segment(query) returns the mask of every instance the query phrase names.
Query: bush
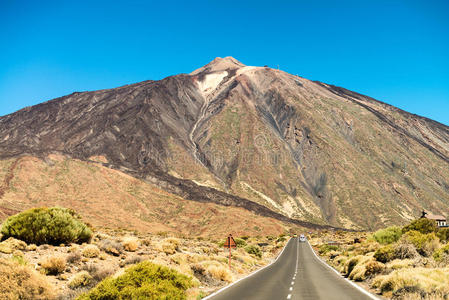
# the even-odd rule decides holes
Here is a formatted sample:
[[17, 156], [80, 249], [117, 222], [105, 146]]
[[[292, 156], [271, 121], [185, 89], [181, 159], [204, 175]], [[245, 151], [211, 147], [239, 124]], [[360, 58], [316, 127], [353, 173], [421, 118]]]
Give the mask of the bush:
[[433, 254], [433, 258], [437, 261], [441, 261], [444, 257], [445, 255], [449, 255], [449, 244], [446, 245], [440, 248]]
[[345, 272], [347, 276], [349, 276], [356, 266], [360, 261], [362, 257], [363, 256], [356, 256], [349, 259], [345, 262], [344, 272]]
[[434, 233], [423, 234], [414, 230], [406, 232], [402, 237], [400, 241], [412, 244], [416, 249], [418, 253], [426, 257], [431, 255], [439, 246], [439, 240]]
[[245, 240], [241, 238], [235, 238], [235, 242], [237, 247], [240, 248], [245, 247], [247, 244]]
[[427, 219], [428, 218], [421, 218], [411, 222], [410, 224], [404, 227], [403, 226], [402, 232], [405, 233], [409, 231], [417, 231], [423, 234], [427, 234], [429, 233], [436, 232], [438, 229], [435, 221]]
[[349, 278], [356, 281], [363, 281], [370, 277], [383, 271], [385, 267], [384, 264], [377, 261], [373, 261], [371, 257], [357, 257], [353, 262], [348, 264], [348, 271], [350, 269]]
[[409, 243], [399, 242], [395, 247], [395, 258], [402, 259], [411, 259], [415, 258], [419, 256], [419, 254], [416, 249], [415, 246]]
[[385, 229], [381, 229], [377, 231], [373, 234], [373, 238], [379, 243], [384, 245], [393, 243], [399, 240], [402, 234], [402, 231], [400, 227], [396, 226], [392, 226]]
[[86, 271], [81, 271], [73, 276], [68, 283], [68, 287], [72, 289], [80, 288], [81, 287], [85, 287], [91, 284], [93, 280], [92, 276]]
[[[449, 285], [448, 269], [439, 268], [405, 268], [396, 270], [387, 275], [381, 275], [376, 277], [373, 281], [373, 287], [381, 288], [380, 289], [382, 293], [389, 292], [396, 292], [403, 288], [410, 287], [417, 287], [421, 290], [427, 293], [443, 292], [447, 294], [447, 288]], [[425, 298], [428, 299], [445, 299], [443, 298]]]
[[324, 255], [329, 252], [332, 251], [336, 251], [340, 248], [336, 245], [333, 245], [323, 244], [319, 247], [319, 251], [318, 249], [320, 255]]
[[106, 252], [115, 256], [119, 256], [123, 251], [123, 244], [107, 239], [100, 242], [100, 249]]
[[94, 283], [98, 282], [114, 274], [115, 270], [111, 267], [110, 266], [100, 265], [90, 263], [83, 266], [82, 266], [81, 270], [86, 271], [92, 276], [93, 280]]
[[366, 264], [366, 276], [370, 276], [381, 273], [385, 268], [385, 265], [377, 261], [371, 261]]
[[168, 238], [164, 240], [163, 241], [161, 245], [162, 251], [168, 255], [170, 255], [176, 253], [177, 250], [179, 250], [179, 240], [174, 238]]
[[244, 248], [247, 253], [252, 254], [259, 258], [263, 257], [262, 256], [262, 252], [260, 248], [261, 247], [259, 247], [255, 245], [249, 245]]
[[40, 274], [34, 270], [27, 266], [23, 266], [16, 262], [10, 260], [0, 259], [0, 299], [35, 299], [40, 300], [53, 299], [55, 298], [54, 291], [44, 275]]
[[67, 262], [68, 263], [75, 263], [81, 260], [81, 253], [79, 251], [75, 251], [71, 253], [67, 256], [66, 260]]
[[282, 242], [286, 241], [286, 240], [285, 236], [281, 235], [276, 241], [277, 242]]
[[125, 250], [128, 251], [133, 252], [137, 250], [139, 246], [139, 240], [136, 238], [131, 237], [129, 238], [125, 238], [122, 244]]
[[82, 251], [82, 255], [85, 257], [90, 258], [94, 258], [99, 256], [100, 252], [99, 248], [95, 245], [87, 245]]
[[96, 287], [87, 293], [80, 296], [78, 300], [95, 299], [186, 299], [186, 290], [192, 286], [191, 278], [179, 273], [174, 270], [145, 261], [129, 268], [125, 270], [124, 274], [115, 278], [108, 278], [104, 280]]
[[376, 250], [376, 251], [374, 254], [374, 258], [378, 261], [382, 263], [386, 263], [394, 259], [395, 259], [395, 250], [391, 245], [387, 245]]
[[81, 220], [80, 216], [70, 209], [56, 207], [51, 208], [37, 208], [28, 210], [10, 217], [4, 222], [1, 229], [1, 233], [4, 239], [11, 237], [17, 238], [30, 244], [31, 243], [39, 245], [46, 244], [59, 245], [65, 243], [81, 243], [90, 241], [92, 234], [91, 229], [85, 224]]
[[11, 237], [6, 240], [0, 243], [0, 252], [7, 254], [11, 254], [13, 251], [18, 250], [24, 250], [27, 248], [27, 244], [24, 242], [20, 240], [18, 240], [12, 237]]
[[44, 270], [47, 275], [56, 275], [61, 273], [65, 271], [66, 267], [66, 259], [61, 256], [51, 256], [53, 257], [48, 257], [44, 258], [41, 262], [41, 266]]
[[442, 243], [448, 243], [449, 241], [449, 228], [440, 228], [437, 233], [437, 237], [439, 238]]
[[232, 275], [227, 267], [225, 267], [219, 264], [215, 264], [217, 265], [211, 265], [207, 267], [207, 273], [212, 277], [218, 280], [223, 281], [231, 282], [232, 280]]
[[136, 255], [126, 258], [122, 263], [121, 261], [121, 265], [125, 266], [126, 265], [131, 265], [139, 263], [143, 261], [144, 259], [143, 257]]

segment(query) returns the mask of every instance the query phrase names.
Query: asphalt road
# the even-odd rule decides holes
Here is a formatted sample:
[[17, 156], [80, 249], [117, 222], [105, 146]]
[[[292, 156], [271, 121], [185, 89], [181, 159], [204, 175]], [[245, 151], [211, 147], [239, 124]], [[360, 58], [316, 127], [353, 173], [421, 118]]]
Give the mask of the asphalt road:
[[244, 279], [222, 290], [215, 295], [207, 298], [212, 300], [237, 299], [252, 300], [305, 299], [317, 300], [321, 299], [332, 300], [332, 299], [339, 300], [359, 300], [376, 299], [365, 294], [327, 266], [316, 257], [308, 243], [304, 242], [300, 243], [298, 238], [292, 238], [286, 246], [280, 257], [272, 264], [251, 276]]

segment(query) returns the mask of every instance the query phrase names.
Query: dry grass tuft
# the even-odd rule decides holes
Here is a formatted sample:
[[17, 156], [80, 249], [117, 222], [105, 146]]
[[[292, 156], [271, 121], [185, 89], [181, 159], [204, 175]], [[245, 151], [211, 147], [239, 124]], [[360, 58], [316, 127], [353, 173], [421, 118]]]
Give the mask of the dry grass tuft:
[[67, 263], [75, 263], [80, 261], [81, 259], [81, 253], [79, 251], [75, 251], [70, 253], [69, 253], [66, 259]]
[[52, 256], [46, 257], [40, 262], [41, 266], [44, 270], [47, 275], [57, 275], [65, 271], [66, 265], [66, 260], [64, 257], [57, 255], [59, 256]]
[[0, 259], [0, 299], [10, 300], [15, 299], [35, 299], [39, 300], [50, 299], [55, 299], [55, 294], [53, 288], [44, 276], [26, 266], [21, 265], [18, 263], [10, 260]]
[[393, 270], [396, 270], [410, 267], [411, 266], [414, 264], [414, 261], [410, 259], [406, 259], [402, 260], [400, 259], [396, 259], [386, 264], [386, 267]]
[[140, 243], [138, 238], [133, 237], [126, 237], [122, 243], [123, 246], [126, 251], [134, 252], [135, 251], [138, 249]]
[[96, 245], [90, 244], [91, 245], [87, 245], [82, 251], [82, 255], [85, 257], [89, 258], [93, 258], [98, 257], [99, 253], [100, 255], [100, 250]]
[[92, 276], [86, 271], [81, 271], [73, 276], [68, 283], [68, 287], [71, 289], [76, 289], [81, 287], [85, 287], [91, 284], [93, 280]]
[[398, 269], [387, 275], [381, 275], [376, 277], [373, 282], [372, 287], [379, 288], [382, 293], [391, 292], [396, 292], [401, 289], [408, 287], [417, 287], [421, 290], [429, 294], [437, 292], [442, 293], [449, 293], [449, 268], [440, 269], [432, 268], [415, 268], [411, 269]]
[[111, 254], [115, 256], [119, 256], [123, 251], [123, 246], [121, 243], [108, 239], [107, 239], [100, 242], [100, 249], [104, 251], [109, 254]]
[[180, 243], [179, 239], [173, 238], [167, 238], [163, 240], [161, 244], [161, 249], [165, 254], [170, 255], [176, 253], [179, 248]]

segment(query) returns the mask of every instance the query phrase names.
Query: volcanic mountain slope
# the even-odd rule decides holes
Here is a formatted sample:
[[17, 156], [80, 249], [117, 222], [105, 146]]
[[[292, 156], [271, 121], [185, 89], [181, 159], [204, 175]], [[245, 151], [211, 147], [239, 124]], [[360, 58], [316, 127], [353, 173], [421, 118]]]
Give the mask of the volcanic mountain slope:
[[[104, 166], [120, 170], [186, 199], [245, 207], [259, 214], [285, 220], [291, 219], [354, 228], [370, 228], [399, 223], [416, 216], [424, 208], [435, 213], [449, 212], [449, 128], [434, 121], [411, 114], [368, 97], [337, 87], [309, 80], [266, 67], [249, 67], [229, 57], [217, 59], [190, 74], [181, 74], [158, 81], [147, 81], [108, 90], [76, 93], [37, 105], [0, 118], [0, 158], [4, 160], [27, 155], [45, 159], [49, 154], [57, 153], [86, 162], [97, 156], [105, 157]], [[12, 192], [3, 186], [3, 194]]]

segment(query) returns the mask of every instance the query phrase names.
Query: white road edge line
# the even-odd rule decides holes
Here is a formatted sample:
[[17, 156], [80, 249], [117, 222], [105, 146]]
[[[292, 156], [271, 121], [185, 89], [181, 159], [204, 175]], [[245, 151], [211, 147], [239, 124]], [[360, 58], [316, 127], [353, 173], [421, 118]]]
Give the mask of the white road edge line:
[[374, 300], [380, 300], [380, 299], [361, 287], [356, 284], [343, 276], [342, 275], [342, 274], [328, 264], [316, 254], [309, 242], [307, 240], [307, 243], [315, 256], [318, 260], [345, 280], [354, 287], [364, 294], [370, 298]]
[[238, 281], [233, 282], [226, 286], [211, 294], [204, 298], [202, 298], [202, 300], [206, 300], [218, 294], [236, 284], [241, 281], [254, 275], [260, 271], [270, 266], [276, 262], [282, 255], [284, 251], [290, 242], [291, 242], [292, 238], [290, 238], [288, 242], [286, 244], [283, 249], [277, 257], [273, 262], [253, 272], [248, 275], [237, 280]]

